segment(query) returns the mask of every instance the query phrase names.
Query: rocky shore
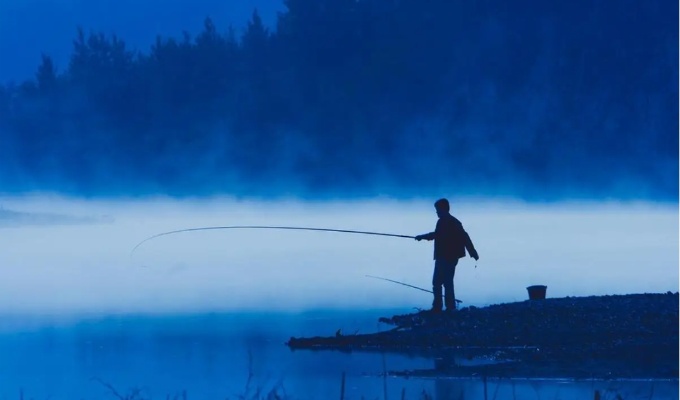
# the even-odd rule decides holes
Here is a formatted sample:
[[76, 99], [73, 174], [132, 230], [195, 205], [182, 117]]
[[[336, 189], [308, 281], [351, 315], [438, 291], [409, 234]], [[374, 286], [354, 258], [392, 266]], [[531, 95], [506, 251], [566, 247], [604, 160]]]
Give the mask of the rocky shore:
[[[392, 371], [397, 375], [436, 375], [459, 376], [471, 375], [591, 378], [659, 378], [678, 379], [678, 293], [663, 294], [647, 294], [554, 298], [493, 305], [481, 308], [467, 307], [452, 313], [433, 313], [428, 311], [382, 318], [379, 321], [394, 326], [392, 330], [370, 334], [325, 337], [291, 338], [287, 344], [291, 349], [404, 352], [429, 356], [436, 360], [433, 370], [417, 371]], [[476, 363], [472, 360], [487, 360]]]

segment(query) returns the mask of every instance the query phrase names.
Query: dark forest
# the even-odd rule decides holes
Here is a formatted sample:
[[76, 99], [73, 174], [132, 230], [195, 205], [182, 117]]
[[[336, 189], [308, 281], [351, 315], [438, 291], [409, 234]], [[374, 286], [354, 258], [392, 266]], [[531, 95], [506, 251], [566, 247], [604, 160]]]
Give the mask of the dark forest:
[[186, 196], [223, 195], [309, 198], [443, 195], [508, 196], [538, 201], [568, 199], [634, 199], [678, 201], [678, 2], [669, 0], [563, 1], [493, 0], [288, 0], [274, 30], [264, 26], [256, 11], [243, 31], [214, 25], [208, 15], [201, 34], [159, 38], [145, 51], [130, 51], [123, 38], [98, 33], [95, 27], [74, 28], [73, 50], [68, 65], [58, 66], [45, 54], [32, 80], [0, 85], [0, 194], [45, 191], [82, 196]]

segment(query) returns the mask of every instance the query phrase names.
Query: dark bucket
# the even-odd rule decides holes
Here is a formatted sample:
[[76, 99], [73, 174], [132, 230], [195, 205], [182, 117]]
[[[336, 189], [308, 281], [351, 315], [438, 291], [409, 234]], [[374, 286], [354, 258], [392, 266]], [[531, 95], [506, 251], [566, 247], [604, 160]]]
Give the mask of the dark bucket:
[[531, 300], [537, 300], [544, 299], [546, 298], [546, 294], [547, 286], [541, 285], [534, 285], [527, 287], [530, 301]]

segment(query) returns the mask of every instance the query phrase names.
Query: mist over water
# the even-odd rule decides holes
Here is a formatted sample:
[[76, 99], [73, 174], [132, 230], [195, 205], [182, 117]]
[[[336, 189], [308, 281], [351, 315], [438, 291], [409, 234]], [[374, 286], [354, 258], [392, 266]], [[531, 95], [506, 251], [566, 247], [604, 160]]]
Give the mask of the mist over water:
[[[487, 379], [384, 379], [385, 370], [437, 369], [477, 362], [468, 358], [443, 361], [448, 350], [426, 355], [291, 351], [283, 344], [289, 337], [363, 333], [386, 329], [377, 318], [431, 307], [431, 294], [366, 276], [375, 275], [431, 290], [433, 243], [403, 238], [286, 230], [212, 230], [159, 237], [131, 250], [149, 236], [178, 229], [235, 225], [298, 226], [418, 235], [435, 230], [434, 200], [444, 196], [451, 200], [452, 214], [461, 220], [482, 258], [477, 262], [468, 257], [459, 261], [454, 282], [463, 307], [527, 300], [527, 285], [547, 285], [547, 297], [583, 296], [678, 291], [678, 4], [666, 0], [591, 2], [482, 1], [210, 0], [176, 2], [116, 0], [6, 0], [0, 6], [0, 98], [0, 397], [56, 398], [117, 398], [92, 376], [120, 390], [144, 387], [143, 398], [209, 398], [240, 397], [247, 382], [264, 389], [281, 383], [294, 398], [338, 398], [341, 377], [347, 375], [347, 398], [420, 398], [426, 391], [438, 399], [487, 399]], [[590, 398], [599, 389], [605, 398], [677, 399], [677, 381], [540, 382], [513, 378], [494, 381], [493, 398]]]
[[[178, 200], [163, 198], [106, 201], [36, 195], [0, 199], [0, 396], [14, 398], [21, 389], [34, 398], [108, 398], [112, 393], [94, 377], [126, 394], [139, 387], [150, 398], [167, 398], [186, 392], [189, 398], [220, 398], [280, 387], [295, 398], [335, 398], [339, 396], [341, 375], [346, 373], [346, 398], [419, 397], [424, 392], [438, 398], [478, 399], [488, 391], [499, 399], [530, 398], [590, 398], [595, 390], [629, 399], [677, 398], [677, 383], [661, 381], [646, 382], [493, 380], [469, 379], [426, 379], [382, 378], [382, 372], [437, 368], [438, 360], [422, 356], [398, 354], [290, 351], [283, 343], [292, 336], [367, 333], [385, 329], [378, 317], [430, 307], [431, 294], [365, 277], [368, 273], [430, 289], [433, 243], [408, 239], [323, 232], [252, 230], [205, 231], [163, 236], [142, 244], [131, 257], [132, 247], [151, 235], [183, 228], [232, 225], [287, 225], [360, 230], [412, 235], [433, 231], [436, 220], [431, 199], [405, 200], [386, 199], [316, 202], [294, 200], [260, 201], [225, 198]], [[500, 199], [451, 198], [453, 214], [463, 222], [481, 256], [477, 264], [470, 257], [460, 261], [455, 280], [456, 292], [465, 306], [526, 300], [526, 285], [547, 284], [549, 297], [678, 291], [678, 209], [675, 203], [572, 203], [530, 204]], [[466, 366], [479, 360], [459, 359], [454, 362]]]
[[[413, 235], [432, 231], [437, 220], [430, 200], [401, 201], [385, 199], [334, 202], [248, 201], [225, 198], [180, 201], [168, 199], [97, 201], [38, 195], [0, 199], [3, 209], [27, 213], [44, 213], [93, 218], [101, 223], [24, 225], [10, 223], [9, 218], [0, 219], [0, 314], [40, 315], [49, 314], [166, 313], [222, 311], [294, 311], [324, 309], [372, 310], [390, 308], [430, 307], [430, 294], [364, 276], [376, 275], [431, 289], [432, 243], [398, 238], [319, 232], [260, 230], [231, 230], [184, 233], [157, 238], [144, 244], [131, 256], [133, 246], [156, 233], [192, 227], [235, 225], [282, 225], [361, 230]], [[460, 261], [455, 280], [457, 297], [464, 301], [463, 306], [526, 300], [526, 285], [547, 284], [549, 297], [678, 291], [678, 210], [676, 204], [640, 203], [575, 203], [529, 204], [503, 200], [452, 199], [452, 214], [461, 220], [481, 255], [478, 264], [468, 257]]]

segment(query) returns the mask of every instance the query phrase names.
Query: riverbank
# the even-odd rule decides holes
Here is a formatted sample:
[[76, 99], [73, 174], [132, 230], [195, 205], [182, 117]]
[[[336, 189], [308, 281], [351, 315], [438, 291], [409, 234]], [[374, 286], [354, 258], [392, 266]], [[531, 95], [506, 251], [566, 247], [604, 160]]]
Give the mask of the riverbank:
[[554, 378], [657, 378], [678, 379], [678, 293], [640, 294], [559, 298], [499, 304], [481, 308], [467, 307], [453, 313], [433, 313], [427, 311], [381, 318], [381, 322], [393, 326], [393, 330], [363, 335], [337, 335], [330, 337], [291, 338], [287, 344], [291, 349], [404, 352], [431, 356], [436, 361], [433, 370], [405, 371], [392, 371], [396, 375], [441, 376], [473, 376], [481, 374], [500, 377], [515, 376]]

